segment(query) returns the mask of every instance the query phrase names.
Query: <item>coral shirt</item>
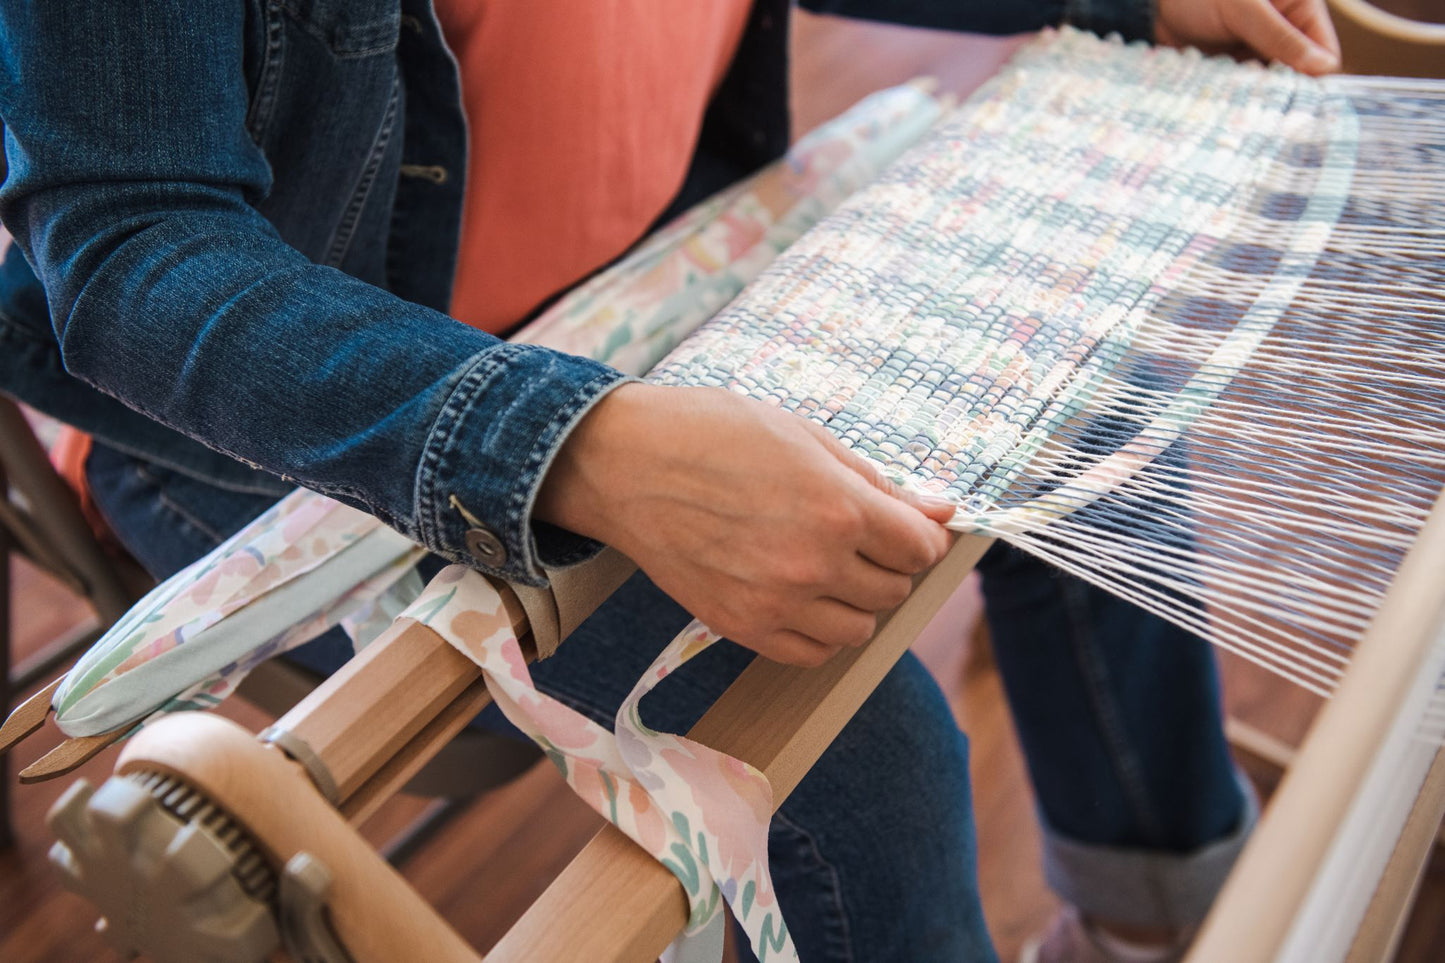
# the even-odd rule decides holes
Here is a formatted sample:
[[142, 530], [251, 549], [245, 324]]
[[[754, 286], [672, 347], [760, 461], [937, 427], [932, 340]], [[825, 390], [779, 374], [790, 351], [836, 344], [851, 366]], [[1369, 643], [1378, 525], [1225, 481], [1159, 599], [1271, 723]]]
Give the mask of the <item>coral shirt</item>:
[[735, 54], [752, 0], [438, 0], [436, 7], [447, 40], [459, 62], [469, 145], [461, 244], [451, 311], [456, 318], [493, 333], [509, 328], [552, 295], [592, 273], [636, 242], [680, 189], [692, 159], [706, 106]]

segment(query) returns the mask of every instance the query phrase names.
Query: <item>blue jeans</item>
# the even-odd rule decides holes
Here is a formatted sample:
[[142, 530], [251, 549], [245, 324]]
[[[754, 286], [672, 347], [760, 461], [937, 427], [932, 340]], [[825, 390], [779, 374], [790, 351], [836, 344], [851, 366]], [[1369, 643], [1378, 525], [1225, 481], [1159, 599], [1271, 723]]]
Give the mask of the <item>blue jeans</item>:
[[[1197, 924], [1253, 819], [1219, 732], [1217, 675], [1207, 646], [1074, 579], [1060, 576], [1018, 552], [999, 546], [982, 565], [997, 655], [1039, 797], [1051, 883], [1070, 901], [1100, 916], [1145, 924]], [[977, 890], [975, 833], [970, 801], [967, 745], [936, 685], [914, 656], [901, 660], [781, 808], [771, 825], [770, 852], [778, 895], [804, 960], [992, 961], [996, 958], [986, 930]], [[264, 497], [220, 489], [97, 445], [86, 468], [98, 505], [139, 560], [160, 578], [191, 562], [267, 506]], [[640, 574], [626, 584], [550, 658], [533, 668], [537, 686], [600, 721], [610, 722], [616, 707], [657, 652], [688, 621], [688, 615]], [[653, 726], [684, 732], [749, 661], [751, 653], [725, 642], [699, 657], [648, 699], [644, 711]], [[295, 653], [313, 667], [334, 668], [348, 651], [332, 634]], [[483, 723], [505, 725], [484, 713]]]

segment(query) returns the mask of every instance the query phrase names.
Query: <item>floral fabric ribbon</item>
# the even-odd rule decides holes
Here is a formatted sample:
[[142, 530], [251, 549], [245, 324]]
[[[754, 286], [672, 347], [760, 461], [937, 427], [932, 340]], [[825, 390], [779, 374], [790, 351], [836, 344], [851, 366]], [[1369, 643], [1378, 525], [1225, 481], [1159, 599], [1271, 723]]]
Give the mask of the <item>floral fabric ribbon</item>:
[[153, 714], [213, 707], [233, 692], [246, 673], [261, 661], [299, 645], [339, 623], [356, 639], [370, 640], [387, 626], [400, 607], [397, 598], [414, 598], [422, 586], [414, 567], [425, 551], [365, 513], [300, 489], [279, 502], [200, 561], [153, 589], [77, 661], [51, 699], [60, 726], [70, 736], [96, 735], [141, 722]]
[[680, 736], [653, 731], [642, 722], [639, 702], [660, 682], [719, 638], [695, 621], [665, 647], [619, 708], [614, 733], [533, 687], [514, 627], [497, 590], [485, 577], [463, 566], [452, 566], [442, 571], [398, 618], [414, 620], [431, 628], [481, 668], [490, 693], [507, 718], [544, 750], [572, 788], [591, 807], [669, 869], [685, 887], [691, 909], [688, 927], [670, 949], [672, 963], [713, 963], [721, 958], [725, 900], [748, 936], [754, 952], [763, 963], [798, 959], [777, 902], [768, 868], [767, 835], [773, 807], [771, 787], [762, 772], [744, 762]]

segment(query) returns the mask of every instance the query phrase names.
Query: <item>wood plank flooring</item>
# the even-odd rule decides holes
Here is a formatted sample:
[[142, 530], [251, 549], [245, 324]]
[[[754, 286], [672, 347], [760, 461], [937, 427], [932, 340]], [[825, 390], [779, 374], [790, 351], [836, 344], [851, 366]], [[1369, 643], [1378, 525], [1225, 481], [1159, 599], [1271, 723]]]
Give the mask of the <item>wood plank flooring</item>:
[[[971, 659], [965, 642], [977, 617], [977, 599], [967, 588], [922, 638], [917, 649], [935, 673], [970, 739], [981, 852], [980, 873], [987, 920], [1003, 960], [1012, 959], [1024, 939], [1046, 923], [1055, 908], [1038, 868], [1039, 845], [1027, 779], [995, 672], [980, 645]], [[406, 875], [476, 948], [489, 947], [597, 829], [600, 820], [573, 797], [551, 767], [543, 766], [472, 805], [406, 866]], [[867, 92], [924, 73], [940, 77], [946, 90], [966, 92], [991, 73], [1013, 47], [1014, 42], [853, 23], [799, 15], [795, 35], [795, 115], [802, 130], [837, 112]], [[87, 905], [61, 890], [44, 857], [52, 838], [43, 826], [44, 813], [70, 779], [19, 789], [17, 803], [18, 846], [0, 854], [0, 961], [7, 963], [66, 963], [117, 960], [91, 928], [94, 915]], [[1289, 742], [1300, 739], [1316, 707], [1312, 699], [1245, 664], [1225, 659], [1227, 702], [1250, 722]], [[15, 655], [19, 659], [86, 614], [73, 597], [22, 563], [16, 566]], [[1445, 960], [1445, 864], [1436, 854], [1399, 958], [1410, 963]], [[401, 797], [389, 804], [365, 829], [372, 840], [385, 840], [420, 811], [426, 801]], [[78, 775], [98, 784], [110, 772], [116, 749], [85, 766]], [[237, 702], [224, 712], [256, 729], [267, 718]], [[1245, 759], [1245, 766], [1267, 795], [1278, 775]], [[10, 773], [39, 756], [34, 741], [17, 751]]]

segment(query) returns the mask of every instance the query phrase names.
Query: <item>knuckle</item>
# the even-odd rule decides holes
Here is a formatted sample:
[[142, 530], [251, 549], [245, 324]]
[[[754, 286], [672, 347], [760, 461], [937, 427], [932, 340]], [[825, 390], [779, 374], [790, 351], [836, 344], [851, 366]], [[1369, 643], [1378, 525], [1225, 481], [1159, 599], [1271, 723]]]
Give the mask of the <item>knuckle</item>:
[[904, 571], [909, 574], [915, 574], [929, 567], [935, 560], [927, 545], [918, 541], [912, 541], [905, 548], [903, 553], [904, 559]]
[[884, 593], [886, 607], [892, 608], [902, 604], [910, 596], [912, 589], [912, 581], [905, 577], [899, 576], [890, 578]]
[[729, 598], [720, 605], [713, 619], [704, 618], [705, 624], [718, 633], [736, 641], [752, 638], [765, 631], [764, 621], [758, 617], [757, 610], [745, 604], [737, 598]]
[[807, 588], [821, 585], [826, 581], [828, 573], [822, 559], [815, 555], [807, 555], [778, 560], [777, 582], [789, 586]]
[[854, 619], [849, 634], [846, 644], [853, 646], [858, 646], [867, 642], [876, 634], [878, 623], [878, 616], [864, 613]]
[[757, 592], [752, 595], [750, 603], [740, 615], [751, 622], [759, 631], [775, 630], [783, 626], [792, 607], [777, 593], [769, 592]]
[[820, 505], [819, 523], [827, 529], [848, 538], [853, 538], [862, 532], [864, 525], [864, 516], [861, 508], [853, 501], [835, 496]]

